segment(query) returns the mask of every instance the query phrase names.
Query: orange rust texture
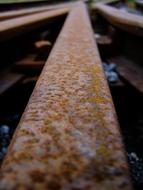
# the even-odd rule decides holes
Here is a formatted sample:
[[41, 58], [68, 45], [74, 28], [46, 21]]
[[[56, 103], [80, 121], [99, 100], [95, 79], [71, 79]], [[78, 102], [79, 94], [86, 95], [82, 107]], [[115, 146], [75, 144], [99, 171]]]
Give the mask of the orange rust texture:
[[79, 3], [71, 12], [68, 17], [57, 41], [43, 70], [30, 100], [21, 120], [18, 128], [11, 144], [6, 158], [3, 164], [1, 171], [0, 190], [25, 190], [29, 189], [44, 190], [109, 190], [127, 190], [131, 189], [130, 182], [128, 175], [128, 169], [124, 153], [114, 109], [111, 98], [103, 72], [97, 48], [94, 41], [90, 23], [84, 3]]

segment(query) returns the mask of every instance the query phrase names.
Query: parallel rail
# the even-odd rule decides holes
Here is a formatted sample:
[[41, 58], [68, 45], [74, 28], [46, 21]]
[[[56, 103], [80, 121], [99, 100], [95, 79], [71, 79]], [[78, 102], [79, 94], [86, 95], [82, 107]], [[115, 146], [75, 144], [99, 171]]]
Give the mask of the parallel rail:
[[123, 29], [128, 32], [139, 35], [139, 36], [143, 36], [143, 17], [138, 15], [133, 14], [119, 10], [118, 9], [102, 3], [97, 3], [92, 6], [93, 10], [94, 9], [100, 14], [107, 20], [112, 24], [122, 29]]
[[67, 19], [56, 43], [48, 59], [34, 90], [29, 102], [16, 131], [1, 169], [0, 190], [25, 189], [80, 189], [117, 190], [122, 189], [127, 190], [132, 189], [129, 176], [128, 169], [115, 112], [108, 86], [103, 72], [97, 47], [94, 40], [92, 31], [85, 5], [80, 2], [70, 13]]
[[47, 11], [55, 9], [64, 8], [69, 8], [75, 5], [73, 4], [75, 3], [61, 3], [63, 4], [55, 5], [50, 5], [46, 6], [48, 5], [45, 6], [32, 8], [20, 10], [10, 11], [1, 12], [0, 15], [0, 21], [8, 19], [11, 19], [16, 17], [28, 15], [44, 11]]
[[40, 26], [46, 25], [48, 23], [52, 22], [52, 19], [59, 19], [59, 18], [64, 16], [69, 12], [70, 8], [60, 8], [62, 9], [47, 11], [48, 12], [37, 13], [30, 15], [23, 16], [18, 18], [10, 19], [9, 19], [5, 21], [0, 22], [0, 41], [6, 40], [21, 34], [39, 27]]

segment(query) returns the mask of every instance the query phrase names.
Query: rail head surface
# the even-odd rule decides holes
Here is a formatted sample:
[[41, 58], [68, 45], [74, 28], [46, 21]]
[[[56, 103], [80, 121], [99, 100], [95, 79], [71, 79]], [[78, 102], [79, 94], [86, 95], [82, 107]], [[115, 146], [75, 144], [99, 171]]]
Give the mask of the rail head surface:
[[69, 190], [73, 189], [90, 190], [96, 189], [99, 190], [128, 190], [132, 189], [131, 187], [127, 164], [114, 108], [111, 97], [103, 71], [97, 47], [94, 40], [90, 22], [86, 8], [83, 3], [79, 3], [70, 13], [42, 72], [28, 104], [16, 131], [1, 169], [0, 180], [0, 190], [31, 189], [44, 190], [48, 189], [51, 190], [56, 189]]

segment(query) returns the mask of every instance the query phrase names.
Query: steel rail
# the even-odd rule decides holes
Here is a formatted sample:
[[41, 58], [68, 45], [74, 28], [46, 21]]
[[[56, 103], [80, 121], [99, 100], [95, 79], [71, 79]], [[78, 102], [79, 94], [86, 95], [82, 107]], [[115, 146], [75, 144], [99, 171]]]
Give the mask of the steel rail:
[[75, 3], [60, 3], [62, 4], [54, 5], [43, 6], [41, 7], [29, 8], [25, 9], [27, 8], [21, 10], [9, 11], [1, 12], [0, 15], [0, 21], [8, 19], [10, 19], [21, 16], [28, 15], [44, 11], [47, 11], [55, 9], [64, 8], [70, 8], [75, 5], [73, 4]]
[[83, 3], [79, 3], [70, 13], [59, 36], [55, 45], [46, 63], [34, 90], [29, 102], [16, 131], [1, 169], [0, 186], [0, 190], [29, 189], [51, 190], [66, 189], [86, 189], [91, 190], [95, 189], [100, 190], [128, 190], [132, 189], [131, 187], [127, 164], [118, 124], [110, 93], [108, 87], [103, 71], [97, 47], [94, 40], [91, 26], [86, 8]]
[[92, 4], [92, 9], [99, 13], [100, 14], [107, 20], [112, 24], [128, 32], [142, 36], [143, 36], [143, 17], [138, 15], [133, 14], [119, 10], [118, 9], [102, 3], [97, 3], [93, 5]]
[[13, 37], [34, 29], [47, 24], [53, 21], [53, 19], [59, 19], [63, 16], [64, 16], [69, 12], [70, 8], [60, 8], [62, 9], [47, 11], [48, 12], [37, 13], [30, 15], [24, 16], [17, 18], [11, 19], [4, 21], [0, 22], [0, 41], [1, 41], [12, 38]]

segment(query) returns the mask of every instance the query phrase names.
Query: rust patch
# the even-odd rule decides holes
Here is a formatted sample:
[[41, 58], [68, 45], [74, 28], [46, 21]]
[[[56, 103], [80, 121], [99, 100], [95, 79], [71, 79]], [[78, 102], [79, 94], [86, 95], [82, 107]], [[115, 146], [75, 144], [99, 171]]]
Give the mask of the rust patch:
[[[2, 166], [1, 172], [0, 189], [4, 190], [23, 189], [64, 189], [69, 190], [74, 189], [91, 190], [95, 189], [100, 190], [117, 190], [121, 189], [127, 190], [131, 189], [127, 163], [125, 157], [115, 113], [110, 94], [103, 72], [97, 48], [93, 38], [91, 27], [85, 5], [80, 2], [70, 13], [38, 81], [34, 91], [31, 97], [9, 149], [7, 156]], [[26, 143], [24, 137], [28, 139]]]

